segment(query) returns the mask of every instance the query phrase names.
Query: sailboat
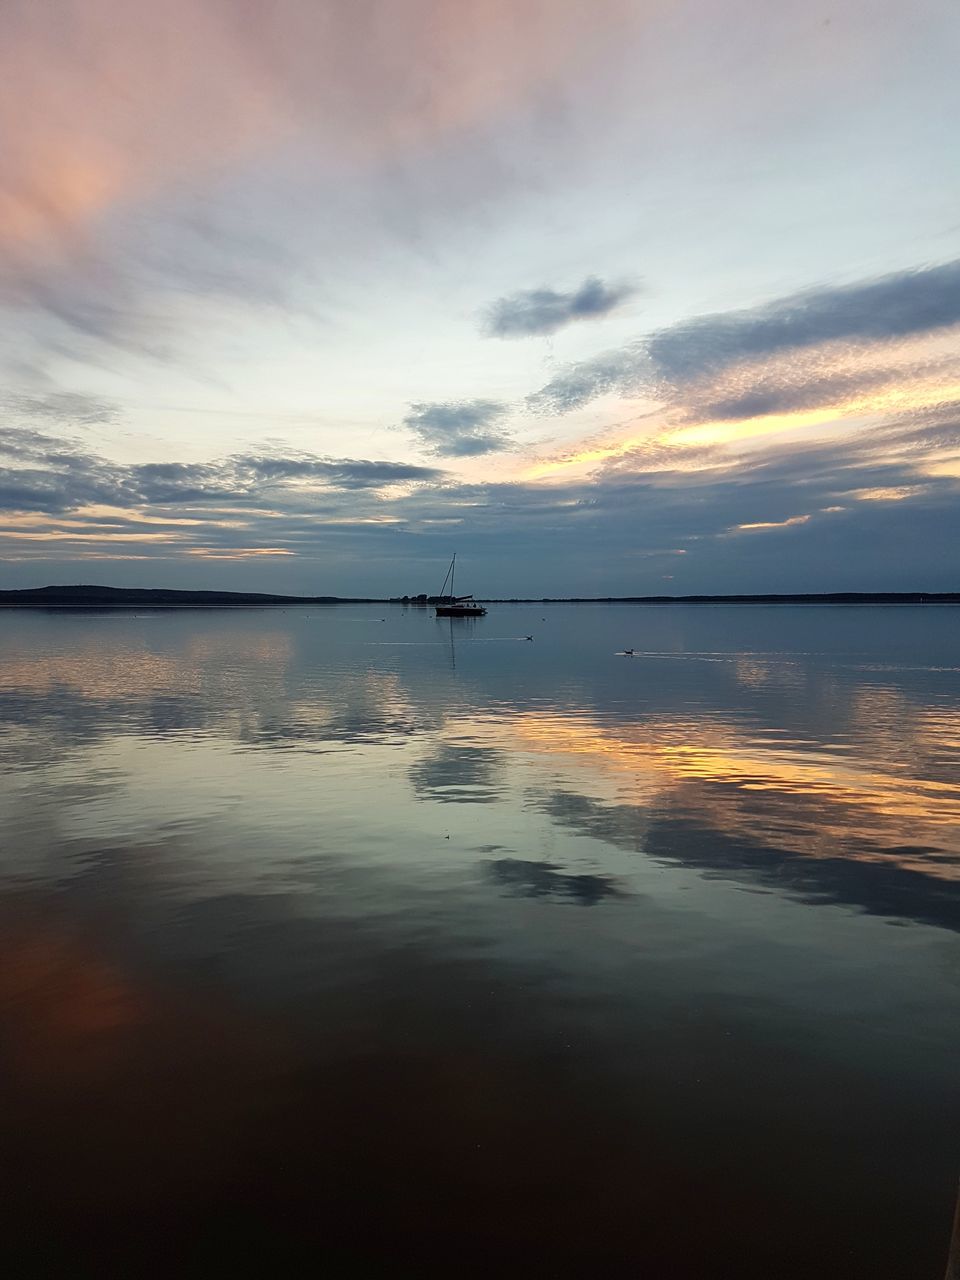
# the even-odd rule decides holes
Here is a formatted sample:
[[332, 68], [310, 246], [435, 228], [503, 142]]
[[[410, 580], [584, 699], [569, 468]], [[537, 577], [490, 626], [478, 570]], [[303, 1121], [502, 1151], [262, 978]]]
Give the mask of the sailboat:
[[[443, 582], [436, 607], [436, 617], [475, 617], [484, 616], [487, 611], [483, 606], [473, 600], [472, 594], [458, 597], [454, 593], [454, 586], [456, 553], [454, 555]], [[448, 580], [450, 585], [450, 595], [446, 594]]]

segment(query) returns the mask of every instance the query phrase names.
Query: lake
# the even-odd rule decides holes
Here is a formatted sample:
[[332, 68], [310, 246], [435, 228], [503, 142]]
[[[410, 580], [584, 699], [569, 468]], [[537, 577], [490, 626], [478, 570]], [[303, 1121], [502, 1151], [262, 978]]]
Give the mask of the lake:
[[960, 1004], [960, 609], [947, 607], [491, 605], [485, 619], [436, 620], [431, 610], [380, 605], [326, 608], [0, 614], [0, 1011], [4, 1251], [15, 1274], [236, 1274], [350, 1274], [709, 1277], [941, 1277], [960, 1163], [957, 1062]]

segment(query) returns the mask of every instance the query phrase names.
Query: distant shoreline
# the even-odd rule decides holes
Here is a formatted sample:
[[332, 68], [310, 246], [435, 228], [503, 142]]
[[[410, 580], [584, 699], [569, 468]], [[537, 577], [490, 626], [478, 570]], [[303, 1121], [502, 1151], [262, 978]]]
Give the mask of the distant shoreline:
[[845, 592], [839, 593], [754, 594], [667, 596], [535, 598], [523, 599], [483, 599], [483, 603], [507, 604], [520, 603], [551, 604], [555, 603], [675, 605], [680, 604], [943, 604], [960, 604], [960, 592], [938, 593], [896, 593]]
[[[275, 594], [84, 586], [59, 586], [0, 591], [0, 609], [250, 608], [323, 607], [364, 604], [395, 605], [411, 609], [430, 609], [435, 602], [397, 598], [314, 596], [285, 596]], [[824, 593], [736, 594], [717, 595], [536, 598], [482, 598], [484, 604], [617, 604], [672, 605], [724, 604], [843, 605], [960, 605], [960, 592], [834, 592]]]

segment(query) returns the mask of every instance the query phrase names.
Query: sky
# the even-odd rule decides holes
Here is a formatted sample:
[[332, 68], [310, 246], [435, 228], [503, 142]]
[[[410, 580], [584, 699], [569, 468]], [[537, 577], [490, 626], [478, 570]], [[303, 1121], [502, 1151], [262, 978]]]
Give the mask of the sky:
[[960, 590], [960, 179], [955, 122], [960, 116], [960, 13], [954, 0], [846, 0], [841, 6], [754, 0], [163, 0], [1, 0], [0, 18], [0, 588], [87, 583], [355, 595], [437, 592], [454, 551], [461, 586], [482, 596], [620, 595], [841, 590]]

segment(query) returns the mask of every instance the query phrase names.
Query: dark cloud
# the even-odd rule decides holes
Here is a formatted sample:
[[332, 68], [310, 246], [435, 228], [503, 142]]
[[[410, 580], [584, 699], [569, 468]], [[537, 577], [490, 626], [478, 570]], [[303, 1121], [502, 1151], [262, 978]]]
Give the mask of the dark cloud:
[[439, 403], [414, 403], [403, 421], [436, 456], [459, 457], [475, 456], [509, 449], [514, 445], [509, 435], [497, 425], [507, 411], [507, 406], [500, 402], [482, 399], [467, 401]]
[[636, 287], [625, 283], [608, 284], [596, 277], [589, 277], [575, 291], [563, 292], [546, 288], [524, 291], [497, 300], [487, 311], [484, 324], [485, 333], [494, 337], [521, 337], [550, 334], [570, 324], [583, 320], [601, 318], [609, 314], [637, 292]]
[[10, 394], [0, 397], [0, 410], [5, 418], [20, 421], [51, 421], [62, 427], [109, 424], [117, 421], [120, 415], [119, 408], [115, 403], [103, 398], [75, 392], [56, 392], [41, 396], [22, 394]]
[[838, 341], [873, 342], [906, 337], [960, 324], [960, 259], [940, 266], [888, 275], [882, 279], [795, 294], [756, 309], [704, 316], [654, 333], [645, 343], [657, 371], [671, 382], [685, 382], [746, 359]]
[[131, 480], [131, 469], [117, 465], [64, 441], [29, 428], [1, 428], [0, 433], [0, 455], [11, 459], [17, 465], [0, 467], [0, 510], [61, 512], [91, 504], [130, 506], [136, 501], [136, 489]]
[[244, 455], [231, 460], [239, 470], [248, 470], [260, 480], [317, 479], [341, 488], [376, 488], [396, 483], [419, 482], [438, 479], [443, 473], [438, 469], [419, 465], [381, 461], [318, 458], [310, 455], [271, 457]]
[[[439, 469], [371, 460], [330, 459], [304, 453], [252, 451], [204, 463], [118, 464], [30, 429], [0, 431], [8, 463], [0, 469], [0, 508], [10, 513], [0, 529], [0, 555], [10, 563], [24, 559], [60, 564], [129, 557], [177, 562], [177, 582], [211, 582], [191, 575], [186, 552], [199, 573], [207, 556], [242, 558], [262, 548], [284, 553], [284, 590], [317, 591], [317, 562], [322, 560], [322, 590], [337, 594], [397, 594], [435, 589], [452, 543], [470, 549], [470, 588], [481, 594], [530, 596], [772, 591], [955, 589], [960, 566], [960, 482], [927, 472], [931, 451], [960, 448], [960, 407], [942, 408], [852, 436], [740, 453], [703, 447], [694, 470], [687, 469], [693, 450], [682, 451], [682, 469], [667, 452], [654, 457], [642, 447], [608, 464], [591, 478], [545, 485], [533, 482], [457, 484]], [[267, 574], [230, 578], [219, 564], [216, 581], [252, 589], [278, 589], [278, 559]], [[473, 757], [441, 762], [466, 777]], [[169, 566], [151, 582], [169, 584]], [[28, 525], [16, 513], [32, 513]]]
[[[916, 423], [810, 445], [735, 454], [704, 449], [703, 470], [665, 469], [662, 459], [652, 468], [641, 450], [589, 479], [566, 484], [504, 484], [427, 486], [392, 506], [417, 534], [417, 545], [441, 550], [455, 521], [458, 539], [468, 539], [497, 595], [646, 594], [715, 591], [777, 591], [954, 589], [960, 567], [955, 548], [960, 542], [960, 486], [954, 478], [925, 474], [927, 452], [960, 432], [960, 415], [952, 427], [944, 418], [922, 430]], [[784, 520], [807, 516], [803, 524], [784, 525]], [[657, 559], [670, 551], [669, 565]], [[668, 587], [660, 575], [672, 574]]]
[[8, 457], [34, 460], [45, 455], [49, 451], [64, 447], [60, 440], [31, 428], [0, 426], [0, 455]]
[[527, 398], [527, 405], [537, 412], [565, 413], [579, 407], [604, 394], [614, 392], [625, 396], [638, 395], [650, 384], [652, 371], [648, 357], [641, 343], [632, 343], [620, 349], [602, 354], [587, 361], [568, 366], [554, 377], [541, 389]]
[[298, 510], [323, 508], [323, 501], [306, 494], [298, 482], [314, 480], [322, 487], [321, 491], [340, 498], [332, 509], [347, 517], [349, 508], [357, 511], [357, 498], [347, 496], [369, 490], [373, 504], [377, 502], [376, 492], [397, 485], [439, 480], [444, 472], [432, 467], [373, 460], [323, 458], [306, 454], [276, 456], [265, 454], [234, 455], [209, 464], [157, 463], [130, 465], [113, 462], [31, 429], [0, 429], [0, 453], [20, 465], [0, 467], [0, 510], [63, 513], [94, 504], [126, 508], [178, 506], [197, 503], [208, 508], [226, 505], [282, 509], [292, 503]]
[[[840, 343], [837, 359], [844, 348], [913, 337], [960, 324], [960, 260], [935, 267], [898, 273], [877, 280], [791, 295], [759, 308], [702, 316], [655, 332], [641, 339], [560, 371], [526, 402], [537, 412], [566, 413], [610, 392], [623, 396], [651, 395], [682, 410], [685, 415], [738, 419], [766, 413], [809, 407], [866, 392], [931, 369], [926, 363], [915, 370], [877, 366], [854, 373], [812, 356], [811, 349]], [[763, 366], [777, 356], [781, 362]]]

